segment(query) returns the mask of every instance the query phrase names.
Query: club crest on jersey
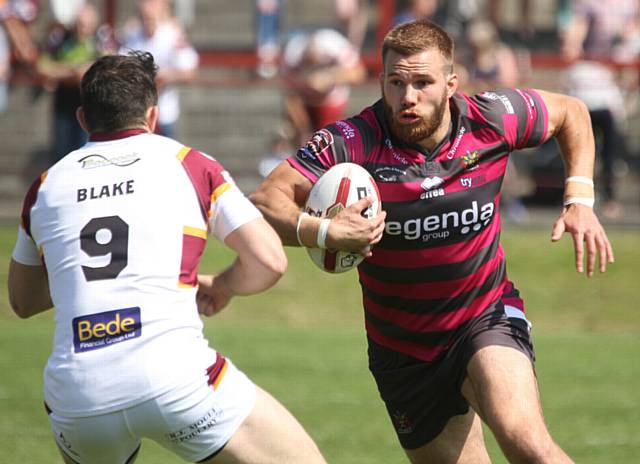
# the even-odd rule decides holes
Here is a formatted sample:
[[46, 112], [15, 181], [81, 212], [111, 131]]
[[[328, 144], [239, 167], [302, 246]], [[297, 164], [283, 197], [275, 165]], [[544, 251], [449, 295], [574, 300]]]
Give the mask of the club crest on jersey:
[[317, 155], [321, 153], [327, 148], [334, 143], [333, 135], [329, 131], [325, 129], [321, 129], [314, 134], [305, 147], [308, 150], [315, 155]]
[[74, 344], [74, 349], [75, 353], [90, 351], [126, 341], [141, 336], [141, 320], [139, 307], [127, 308], [76, 317], [72, 321]]
[[467, 151], [467, 153], [460, 158], [463, 165], [467, 170], [473, 170], [479, 168], [479, 160], [480, 162], [478, 151], [474, 150], [473, 152]]
[[130, 154], [122, 155], [109, 158], [99, 154], [90, 154], [78, 160], [81, 165], [82, 169], [91, 169], [109, 166], [126, 167], [132, 165], [141, 159], [136, 152]]

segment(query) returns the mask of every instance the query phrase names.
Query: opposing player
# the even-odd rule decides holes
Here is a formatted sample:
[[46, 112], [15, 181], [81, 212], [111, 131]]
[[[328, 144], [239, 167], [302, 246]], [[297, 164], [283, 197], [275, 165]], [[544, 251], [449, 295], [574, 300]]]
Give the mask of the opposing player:
[[[128, 56], [109, 56], [99, 59], [84, 76], [81, 84], [82, 104], [77, 117], [90, 134], [90, 143], [66, 156], [33, 184], [25, 199], [21, 225], [9, 272], [9, 294], [12, 307], [21, 318], [29, 317], [56, 306], [54, 348], [45, 370], [45, 401], [55, 439], [66, 463], [133, 463], [144, 437], [150, 438], [189, 462], [252, 463], [324, 463], [319, 450], [297, 421], [280, 403], [254, 384], [233, 363], [207, 345], [198, 311], [209, 316], [223, 308], [233, 296], [258, 293], [274, 285], [288, 264], [279, 238], [215, 159], [170, 139], [152, 134], [158, 115], [154, 60], [150, 54], [135, 53]], [[197, 275], [198, 263], [210, 233], [238, 254], [234, 262], [218, 275]]]
[[370, 221], [359, 214], [371, 201], [365, 198], [340, 213], [329, 222], [325, 244], [330, 249], [361, 251], [367, 258], [359, 267], [369, 347], [369, 364], [399, 439], [412, 463], [489, 463], [480, 421], [488, 423], [507, 458], [513, 462], [559, 463], [571, 461], [550, 436], [542, 415], [533, 365], [534, 353], [522, 299], [506, 274], [504, 253], [500, 243], [499, 196], [508, 156], [511, 150], [539, 145], [554, 136], [561, 146], [567, 174], [563, 212], [553, 227], [552, 240], [557, 242], [565, 231], [574, 239], [577, 271], [582, 272], [586, 245], [586, 272], [591, 277], [598, 261], [601, 273], [614, 258], [609, 240], [593, 211], [593, 186], [594, 142], [586, 106], [574, 98], [534, 89], [500, 89], [471, 97], [457, 91], [458, 79], [453, 70], [453, 41], [440, 27], [424, 19], [400, 25], [388, 33], [383, 45], [382, 99], [350, 119], [335, 122], [316, 133], [309, 143], [275, 169], [251, 197], [288, 245], [317, 246], [320, 219], [300, 214], [300, 208], [317, 178], [335, 163], [354, 162], [364, 166], [377, 181], [385, 213]]

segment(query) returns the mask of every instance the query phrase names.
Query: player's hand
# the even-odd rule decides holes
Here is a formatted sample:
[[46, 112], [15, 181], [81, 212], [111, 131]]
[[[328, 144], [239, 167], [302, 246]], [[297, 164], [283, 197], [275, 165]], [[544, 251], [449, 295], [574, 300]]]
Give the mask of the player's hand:
[[198, 281], [199, 284], [196, 299], [197, 307], [200, 314], [207, 316], [212, 316], [220, 312], [223, 308], [227, 306], [233, 295], [219, 275], [202, 275], [198, 274]]
[[368, 208], [373, 202], [373, 197], [366, 197], [359, 200], [340, 212], [332, 219], [328, 229], [326, 243], [328, 248], [333, 250], [348, 251], [355, 251], [360, 253], [366, 257], [370, 257], [372, 254], [371, 248], [381, 240], [383, 235], [385, 224], [386, 212], [383, 211], [375, 217], [371, 219], [362, 216], [362, 212]]
[[571, 204], [565, 208], [553, 227], [551, 238], [552, 242], [558, 241], [565, 232], [570, 233], [574, 242], [576, 270], [580, 273], [584, 272], [585, 248], [586, 243], [586, 262], [587, 276], [592, 277], [596, 264], [596, 257], [598, 257], [600, 272], [605, 272], [607, 263], [614, 263], [614, 257], [613, 250], [605, 231], [591, 207], [578, 204]]

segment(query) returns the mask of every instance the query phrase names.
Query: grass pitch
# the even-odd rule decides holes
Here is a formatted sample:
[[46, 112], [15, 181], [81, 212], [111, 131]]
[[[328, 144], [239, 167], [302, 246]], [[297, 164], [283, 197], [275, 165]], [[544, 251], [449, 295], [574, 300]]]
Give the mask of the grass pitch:
[[[640, 261], [640, 233], [636, 231], [610, 231], [618, 261], [604, 274], [588, 279], [573, 271], [573, 252], [569, 238], [551, 246], [547, 230], [508, 229], [503, 233], [510, 276], [523, 293], [534, 328], [538, 375], [546, 418], [554, 437], [578, 463], [635, 462], [640, 454], [640, 319], [637, 278]], [[223, 313], [205, 321], [205, 332], [212, 345], [228, 356], [255, 381], [278, 397], [302, 422], [331, 463], [406, 463], [366, 366], [366, 346], [356, 272], [336, 276], [323, 273], [312, 266], [302, 249], [288, 249], [289, 270], [276, 287], [262, 295], [235, 299]], [[14, 228], [0, 228], [0, 375], [0, 462], [59, 463], [42, 404], [42, 371], [51, 346], [53, 324], [51, 312], [23, 322], [10, 313], [6, 296], [6, 272], [15, 234]], [[138, 462], [145, 464], [182, 462], [155, 444], [145, 440]], [[202, 271], [215, 270], [230, 262], [231, 254], [212, 242], [202, 262]], [[495, 463], [505, 462], [489, 433], [487, 439]]]

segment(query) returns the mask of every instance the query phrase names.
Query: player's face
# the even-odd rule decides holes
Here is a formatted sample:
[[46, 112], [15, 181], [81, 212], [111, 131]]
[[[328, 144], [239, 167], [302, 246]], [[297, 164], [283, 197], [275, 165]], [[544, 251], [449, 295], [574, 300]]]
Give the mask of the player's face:
[[404, 143], [427, 143], [430, 138], [437, 137], [445, 123], [448, 127], [449, 120], [445, 118], [445, 113], [448, 109], [448, 100], [457, 88], [457, 76], [450, 73], [444, 58], [437, 50], [433, 49], [408, 56], [401, 55], [392, 50], [388, 52], [385, 58], [382, 80], [382, 90], [387, 121], [394, 135]]

